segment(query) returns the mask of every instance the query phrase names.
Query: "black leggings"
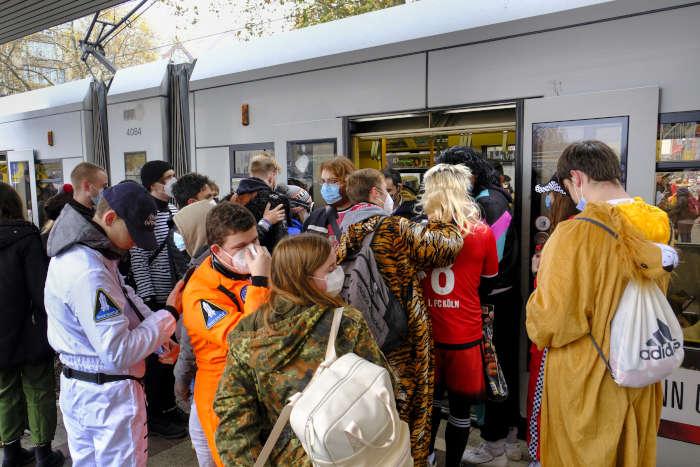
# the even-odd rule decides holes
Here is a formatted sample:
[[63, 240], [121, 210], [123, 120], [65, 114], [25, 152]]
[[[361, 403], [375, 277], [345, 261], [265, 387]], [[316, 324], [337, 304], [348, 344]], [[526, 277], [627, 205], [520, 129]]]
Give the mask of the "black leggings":
[[[468, 442], [470, 427], [470, 412], [472, 399], [463, 395], [447, 390], [450, 412], [447, 425], [445, 437], [446, 447], [446, 467], [460, 467], [461, 459]], [[434, 447], [437, 434], [441, 419], [441, 403], [445, 390], [441, 385], [436, 385], [433, 405], [432, 426], [430, 452], [434, 452]]]

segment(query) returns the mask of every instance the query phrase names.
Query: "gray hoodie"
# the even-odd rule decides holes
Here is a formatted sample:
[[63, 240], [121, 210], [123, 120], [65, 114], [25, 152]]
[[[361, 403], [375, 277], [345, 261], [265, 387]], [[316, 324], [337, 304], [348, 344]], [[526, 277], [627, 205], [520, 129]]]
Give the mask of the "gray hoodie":
[[376, 205], [372, 205], [357, 210], [346, 213], [340, 226], [341, 232], [345, 233], [349, 226], [363, 221], [371, 217], [376, 216], [387, 217], [389, 214], [382, 208]]
[[115, 259], [123, 256], [126, 252], [117, 248], [112, 243], [101, 228], [96, 224], [88, 220], [84, 217], [74, 208], [70, 204], [66, 204], [51, 230], [47, 244], [47, 253], [49, 257], [54, 257], [78, 244], [87, 246], [100, 252], [111, 259]]

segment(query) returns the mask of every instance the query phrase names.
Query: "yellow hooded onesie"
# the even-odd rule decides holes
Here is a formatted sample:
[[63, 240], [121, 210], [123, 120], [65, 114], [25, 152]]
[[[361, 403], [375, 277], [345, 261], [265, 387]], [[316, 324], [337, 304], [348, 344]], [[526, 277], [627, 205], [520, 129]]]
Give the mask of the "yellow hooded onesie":
[[[610, 324], [623, 291], [632, 277], [657, 280], [664, 288], [670, 274], [662, 269], [660, 249], [645, 239], [645, 234], [652, 236], [654, 241], [667, 241], [661, 237], [668, 232], [668, 218], [658, 208], [636, 206], [641, 200], [625, 204], [623, 209], [604, 203], [589, 203], [579, 217], [587, 217], [603, 224], [619, 235], [615, 238], [598, 225], [574, 219], [561, 223], [545, 245], [538, 275], [538, 286], [528, 301], [526, 325], [529, 337], [540, 348], [548, 347], [542, 400], [540, 445], [542, 466], [547, 467], [572, 466], [656, 466], [656, 436], [660, 419], [662, 391], [659, 383], [643, 388], [622, 388], [615, 383], [588, 336], [592, 335], [608, 356], [610, 345]], [[644, 225], [659, 222], [667, 225]], [[643, 231], [634, 226], [644, 227]]]

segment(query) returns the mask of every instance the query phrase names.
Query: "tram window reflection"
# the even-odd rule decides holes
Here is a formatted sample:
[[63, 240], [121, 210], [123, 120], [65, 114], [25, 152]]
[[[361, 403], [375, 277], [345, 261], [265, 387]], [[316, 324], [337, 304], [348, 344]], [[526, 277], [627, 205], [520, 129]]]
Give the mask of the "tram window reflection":
[[668, 293], [668, 299], [683, 329], [686, 346], [700, 348], [700, 171], [692, 170], [656, 173], [656, 204], [668, 213], [672, 228], [672, 241], [680, 255], [680, 266], [674, 271]]

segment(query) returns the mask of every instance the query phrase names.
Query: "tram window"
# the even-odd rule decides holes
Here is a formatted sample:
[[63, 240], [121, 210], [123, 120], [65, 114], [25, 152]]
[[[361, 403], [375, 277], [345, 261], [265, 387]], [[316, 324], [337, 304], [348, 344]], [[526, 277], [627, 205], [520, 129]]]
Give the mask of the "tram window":
[[321, 203], [320, 189], [319, 180], [321, 179], [320, 168], [322, 163], [335, 157], [337, 144], [336, 139], [326, 139], [328, 140], [295, 141], [287, 143], [287, 174], [290, 181], [295, 180], [302, 183], [310, 193], [315, 203]]
[[535, 123], [532, 128], [533, 142], [532, 162], [533, 166], [533, 184], [546, 182], [555, 170], [557, 161], [566, 146], [572, 143], [584, 140], [600, 140], [612, 148], [621, 160], [623, 179], [626, 173], [628, 124], [628, 117], [612, 117], [606, 118], [540, 123]]
[[679, 253], [681, 262], [679, 268], [674, 272], [668, 295], [669, 300], [683, 328], [686, 343], [700, 347], [700, 170], [686, 170], [684, 171], [656, 172], [656, 202], [659, 207], [668, 213], [672, 228], [672, 241]]
[[39, 209], [39, 224], [43, 226], [47, 219], [44, 210], [44, 206], [48, 200], [62, 189], [63, 183], [63, 165], [60, 159], [36, 161], [35, 165], [37, 192], [37, 201]]
[[0, 153], [0, 181], [4, 183], [9, 183], [9, 175], [6, 155], [4, 153]]
[[141, 182], [140, 172], [142, 167], [144, 166], [147, 160], [147, 155], [145, 151], [138, 152], [130, 152], [124, 153], [125, 169], [125, 179], [135, 181], [139, 183]]
[[657, 146], [657, 161], [700, 161], [700, 122], [691, 121], [689, 122], [661, 123], [659, 127], [659, 138]]
[[[534, 123], [532, 129], [532, 186], [539, 184], [546, 184], [555, 172], [557, 161], [566, 146], [572, 143], [584, 140], [593, 139], [602, 141], [609, 145], [620, 158], [624, 178], [626, 170], [628, 123], [628, 117], [612, 117], [606, 118], [540, 123]], [[543, 245], [549, 237], [549, 233], [551, 222], [548, 211], [545, 206], [545, 196], [532, 195], [531, 199], [530, 214], [532, 233], [530, 240], [530, 257], [535, 254], [537, 245]]]
[[[660, 114], [657, 141], [657, 165], [655, 181], [656, 205], [668, 213], [672, 229], [672, 243], [679, 253], [681, 263], [672, 276], [668, 292], [668, 299], [683, 328], [686, 347], [700, 350], [700, 162], [700, 111]], [[700, 369], [698, 358], [689, 358], [690, 355], [700, 356], [700, 351], [686, 353], [684, 367], [694, 367]]]
[[230, 179], [232, 192], [236, 189], [241, 180], [249, 176], [249, 163], [251, 158], [260, 154], [264, 154], [275, 158], [274, 143], [260, 143], [258, 144], [246, 144], [229, 146]]

